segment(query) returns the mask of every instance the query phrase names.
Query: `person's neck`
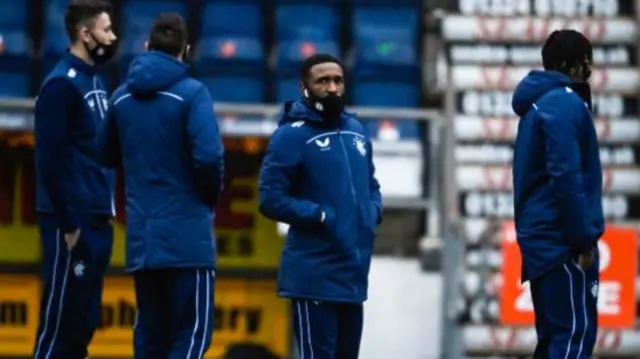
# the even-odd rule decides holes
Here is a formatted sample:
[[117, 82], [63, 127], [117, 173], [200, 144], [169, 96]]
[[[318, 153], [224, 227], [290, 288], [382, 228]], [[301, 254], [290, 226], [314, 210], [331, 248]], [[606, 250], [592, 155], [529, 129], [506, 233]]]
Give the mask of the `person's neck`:
[[76, 44], [71, 46], [69, 51], [75, 56], [81, 59], [90, 65], [93, 66], [95, 65], [94, 61], [90, 58], [85, 48], [82, 44]]

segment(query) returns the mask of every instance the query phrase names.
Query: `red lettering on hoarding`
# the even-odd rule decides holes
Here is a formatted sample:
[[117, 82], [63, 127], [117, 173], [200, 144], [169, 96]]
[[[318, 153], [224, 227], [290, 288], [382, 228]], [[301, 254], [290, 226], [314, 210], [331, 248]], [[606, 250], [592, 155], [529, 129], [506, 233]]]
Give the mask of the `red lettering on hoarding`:
[[603, 190], [607, 191], [611, 190], [613, 179], [613, 173], [611, 169], [609, 168], [604, 168], [603, 171]]
[[591, 85], [593, 91], [603, 90], [609, 83], [609, 74], [608, 70], [604, 68], [600, 68], [600, 69], [593, 71], [589, 81]]
[[489, 189], [501, 190], [509, 188], [511, 183], [511, 167], [483, 167], [483, 175], [485, 186]]
[[595, 121], [596, 130], [599, 138], [601, 140], [608, 139], [611, 135], [611, 120], [608, 118], [600, 118]]
[[491, 327], [489, 330], [489, 338], [490, 348], [500, 349], [504, 350], [514, 348], [517, 342], [518, 338], [518, 332], [515, 328], [509, 327]]
[[480, 69], [480, 74], [482, 82], [484, 88], [504, 88], [509, 86], [509, 82], [510, 76], [509, 69], [505, 67], [489, 67], [481, 66]]
[[511, 138], [511, 130], [512, 124], [517, 121], [513, 118], [505, 117], [488, 117], [482, 119], [483, 137], [491, 139], [507, 139]]

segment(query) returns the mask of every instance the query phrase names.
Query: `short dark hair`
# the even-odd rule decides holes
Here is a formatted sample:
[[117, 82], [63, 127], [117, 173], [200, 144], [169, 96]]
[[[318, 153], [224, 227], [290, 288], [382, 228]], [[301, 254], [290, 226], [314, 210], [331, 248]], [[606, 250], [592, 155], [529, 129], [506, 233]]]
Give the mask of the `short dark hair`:
[[172, 56], [178, 56], [183, 51], [187, 44], [188, 38], [187, 30], [185, 22], [181, 15], [174, 13], [161, 13], [156, 19], [151, 29], [149, 40], [149, 49], [163, 52]]
[[319, 53], [310, 56], [303, 61], [301, 69], [300, 77], [303, 82], [308, 80], [310, 74], [311, 68], [318, 64], [327, 63], [334, 63], [338, 64], [342, 69], [343, 67], [342, 63], [335, 57], [329, 54], [323, 53]]
[[543, 46], [541, 51], [542, 55], [543, 65], [546, 70], [554, 70], [569, 74], [569, 70], [574, 67], [581, 64], [586, 60], [593, 62], [593, 49], [589, 40], [581, 33], [575, 30], [569, 29], [565, 29], [552, 32]]
[[77, 30], [81, 26], [85, 26], [88, 28], [92, 28], [96, 17], [103, 13], [107, 13], [110, 14], [112, 9], [110, 2], [103, 0], [72, 0], [66, 10], [64, 21], [67, 34], [71, 42], [74, 42], [78, 40]]

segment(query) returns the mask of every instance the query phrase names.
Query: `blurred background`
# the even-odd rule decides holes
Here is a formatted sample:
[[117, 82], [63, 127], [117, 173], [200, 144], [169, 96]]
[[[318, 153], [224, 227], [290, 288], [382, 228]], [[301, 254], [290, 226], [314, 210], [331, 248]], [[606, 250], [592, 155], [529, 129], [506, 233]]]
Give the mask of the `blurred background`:
[[[596, 122], [605, 172], [603, 204], [610, 226], [602, 241], [603, 264], [599, 303], [601, 329], [596, 351], [602, 358], [640, 358], [640, 335], [637, 232], [640, 216], [640, 169], [637, 162], [640, 127], [638, 52], [639, 0], [125, 0], [114, 2], [113, 22], [120, 40], [117, 58], [103, 70], [102, 78], [111, 90], [117, 86], [133, 57], [141, 52], [153, 19], [161, 12], [181, 12], [187, 20], [191, 37], [193, 74], [211, 88], [227, 151], [227, 189], [217, 210], [216, 227], [219, 255], [214, 342], [206, 358], [295, 358], [288, 302], [275, 298], [275, 277], [286, 226], [265, 219], [257, 213], [257, 177], [264, 150], [283, 101], [298, 98], [299, 63], [315, 52], [327, 52], [342, 58], [346, 66], [348, 102], [362, 119], [374, 143], [374, 159], [385, 200], [385, 220], [377, 234], [361, 359], [422, 359], [476, 357], [497, 358], [530, 357], [536, 342], [528, 287], [519, 285], [519, 257], [513, 240], [511, 178], [512, 141], [518, 124], [510, 108], [512, 89], [529, 70], [540, 66], [539, 47], [551, 30], [566, 28], [580, 30], [594, 42], [595, 69], [592, 78]], [[63, 21], [67, 0], [0, 0], [0, 358], [29, 358], [37, 326], [41, 250], [36, 225], [32, 124], [33, 99], [42, 80], [68, 46]], [[120, 180], [114, 254], [105, 287], [101, 324], [90, 350], [94, 358], [131, 358], [131, 329], [136, 309], [130, 278], [123, 274], [125, 218]]]

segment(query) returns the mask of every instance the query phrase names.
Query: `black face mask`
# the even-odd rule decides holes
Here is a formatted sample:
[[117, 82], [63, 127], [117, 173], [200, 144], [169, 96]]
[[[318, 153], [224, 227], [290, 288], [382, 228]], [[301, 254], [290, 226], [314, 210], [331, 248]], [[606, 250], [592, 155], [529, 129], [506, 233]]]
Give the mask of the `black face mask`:
[[87, 43], [84, 44], [89, 56], [96, 65], [102, 65], [108, 62], [114, 55], [116, 51], [115, 43], [110, 44], [112, 45], [107, 45], [100, 42], [91, 33], [91, 36], [96, 45], [90, 49]]
[[307, 90], [305, 93], [307, 99], [315, 111], [323, 117], [328, 122], [333, 124], [338, 122], [343, 111], [344, 111], [345, 105], [343, 98], [335, 93], [330, 93], [324, 97], [320, 97], [316, 96], [311, 92]]

